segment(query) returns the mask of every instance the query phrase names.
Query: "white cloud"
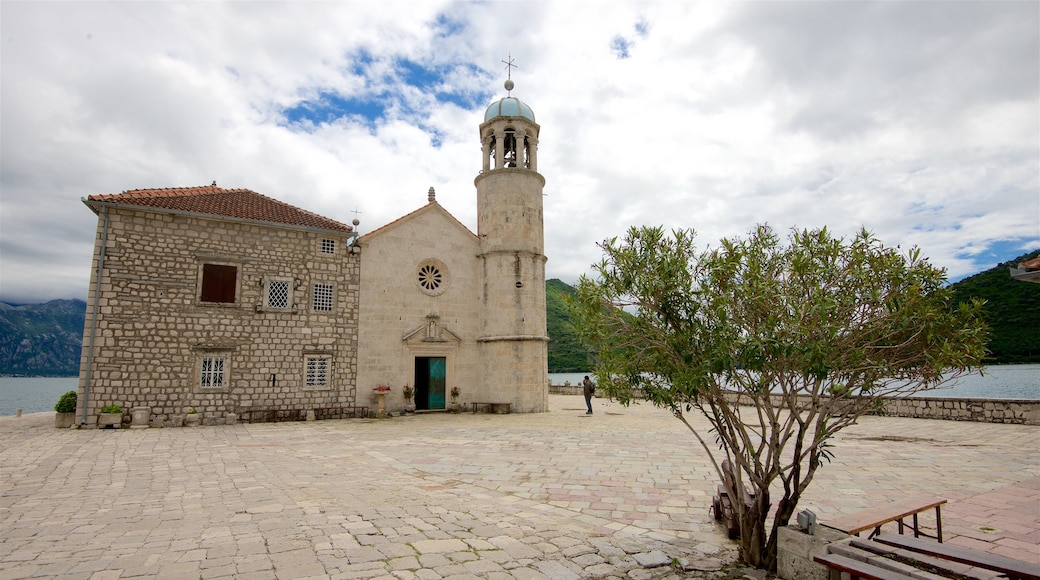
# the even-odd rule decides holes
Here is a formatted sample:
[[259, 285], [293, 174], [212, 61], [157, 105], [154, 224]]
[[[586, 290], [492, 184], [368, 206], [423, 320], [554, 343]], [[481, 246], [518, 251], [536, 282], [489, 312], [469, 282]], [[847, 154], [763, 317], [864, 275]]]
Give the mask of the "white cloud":
[[[702, 244], [745, 233], [762, 221], [779, 228], [824, 226], [848, 235], [865, 226], [890, 245], [917, 246], [957, 278], [990, 267], [999, 248], [1002, 261], [1040, 245], [1040, 10], [1036, 3], [689, 3], [683, 2], [425, 3], [33, 3], [7, 2], [2, 5], [0, 85], [0, 300], [18, 302], [85, 295], [96, 219], [79, 198], [137, 188], [201, 185], [216, 180], [225, 187], [245, 187], [348, 223], [360, 211], [361, 231], [370, 231], [424, 204], [431, 185], [446, 208], [475, 230], [475, 193], [472, 182], [480, 163], [477, 129], [485, 104], [501, 94], [507, 53], [517, 61], [515, 94], [532, 105], [542, 128], [539, 161], [545, 180], [547, 275], [572, 282], [601, 256], [595, 243], [640, 224], [696, 228]], [[377, 96], [388, 111], [386, 119], [339, 119], [310, 127], [288, 124], [282, 112], [323, 95], [357, 99]], [[453, 97], [406, 85], [405, 60], [437, 73], [432, 85]]]

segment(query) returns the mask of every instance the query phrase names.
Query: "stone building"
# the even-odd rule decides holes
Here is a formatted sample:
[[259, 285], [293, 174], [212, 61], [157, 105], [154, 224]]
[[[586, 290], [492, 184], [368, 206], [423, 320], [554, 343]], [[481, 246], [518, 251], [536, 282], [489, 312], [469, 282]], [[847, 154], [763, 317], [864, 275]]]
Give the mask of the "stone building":
[[[376, 405], [375, 387], [389, 386], [388, 411], [445, 409], [454, 386], [460, 391], [458, 402], [506, 403], [513, 412], [547, 411], [547, 351], [542, 200], [543, 177], [536, 171], [539, 129], [530, 106], [509, 95], [489, 105], [480, 128], [481, 168], [475, 179], [479, 231], [473, 233], [441, 206], [432, 187], [424, 206], [359, 238], [352, 227], [247, 190], [211, 186], [144, 190], [91, 196], [83, 201], [98, 215], [79, 387], [79, 423], [93, 425], [102, 406], [116, 404], [128, 410], [147, 408], [152, 420], [177, 423], [192, 409], [207, 421], [288, 419], [308, 412], [334, 417]], [[401, 393], [406, 385], [415, 392], [414, 401], [406, 401]]]

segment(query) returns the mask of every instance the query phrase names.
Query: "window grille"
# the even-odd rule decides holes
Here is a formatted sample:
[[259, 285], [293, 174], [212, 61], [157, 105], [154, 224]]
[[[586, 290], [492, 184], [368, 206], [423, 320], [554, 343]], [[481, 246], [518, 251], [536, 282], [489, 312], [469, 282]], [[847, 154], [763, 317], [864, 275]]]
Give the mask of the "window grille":
[[225, 358], [222, 356], [203, 356], [201, 360], [200, 388], [222, 388], [225, 384]]
[[306, 377], [305, 384], [309, 387], [317, 387], [328, 386], [329, 370], [329, 363], [330, 359], [327, 357], [307, 357], [306, 362]]
[[335, 254], [335, 239], [321, 239], [321, 253], [326, 254]]
[[267, 307], [274, 309], [284, 309], [289, 308], [290, 282], [283, 280], [270, 280], [268, 283]]
[[313, 309], [316, 311], [332, 311], [334, 300], [334, 288], [332, 284], [324, 283], [316, 283], [313, 289]]

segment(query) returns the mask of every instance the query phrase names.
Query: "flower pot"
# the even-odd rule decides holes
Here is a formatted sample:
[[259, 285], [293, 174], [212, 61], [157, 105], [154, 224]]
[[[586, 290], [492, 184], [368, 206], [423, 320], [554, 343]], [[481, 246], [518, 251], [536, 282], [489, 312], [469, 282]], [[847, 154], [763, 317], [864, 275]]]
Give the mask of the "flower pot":
[[98, 420], [98, 428], [104, 428], [111, 427], [115, 429], [121, 428], [122, 418], [122, 413], [100, 413]]
[[55, 428], [64, 429], [70, 428], [75, 422], [75, 412], [55, 412]]
[[198, 427], [201, 423], [201, 414], [197, 413], [189, 413], [185, 415], [184, 424], [187, 427]]

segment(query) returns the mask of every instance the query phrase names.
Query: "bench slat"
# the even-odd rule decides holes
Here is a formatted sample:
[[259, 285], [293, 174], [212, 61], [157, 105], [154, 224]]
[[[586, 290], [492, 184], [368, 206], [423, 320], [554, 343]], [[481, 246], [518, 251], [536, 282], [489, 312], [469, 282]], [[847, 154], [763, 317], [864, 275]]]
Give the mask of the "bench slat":
[[875, 507], [830, 521], [826, 525], [853, 535], [869, 529], [875, 528], [939, 506], [947, 502], [944, 498], [928, 495], [919, 495]]
[[1019, 578], [1033, 580], [1040, 580], [1040, 565], [1021, 561], [995, 554], [973, 550], [947, 544], [933, 542], [897, 534], [882, 534], [874, 538], [875, 541], [891, 546], [902, 548], [932, 556], [1004, 573], [1011, 578]]
[[858, 577], [867, 580], [905, 580], [913, 578], [907, 575], [880, 567], [848, 557], [835, 554], [827, 554], [814, 557], [814, 561], [823, 564], [832, 569], [848, 573], [854, 578]]

